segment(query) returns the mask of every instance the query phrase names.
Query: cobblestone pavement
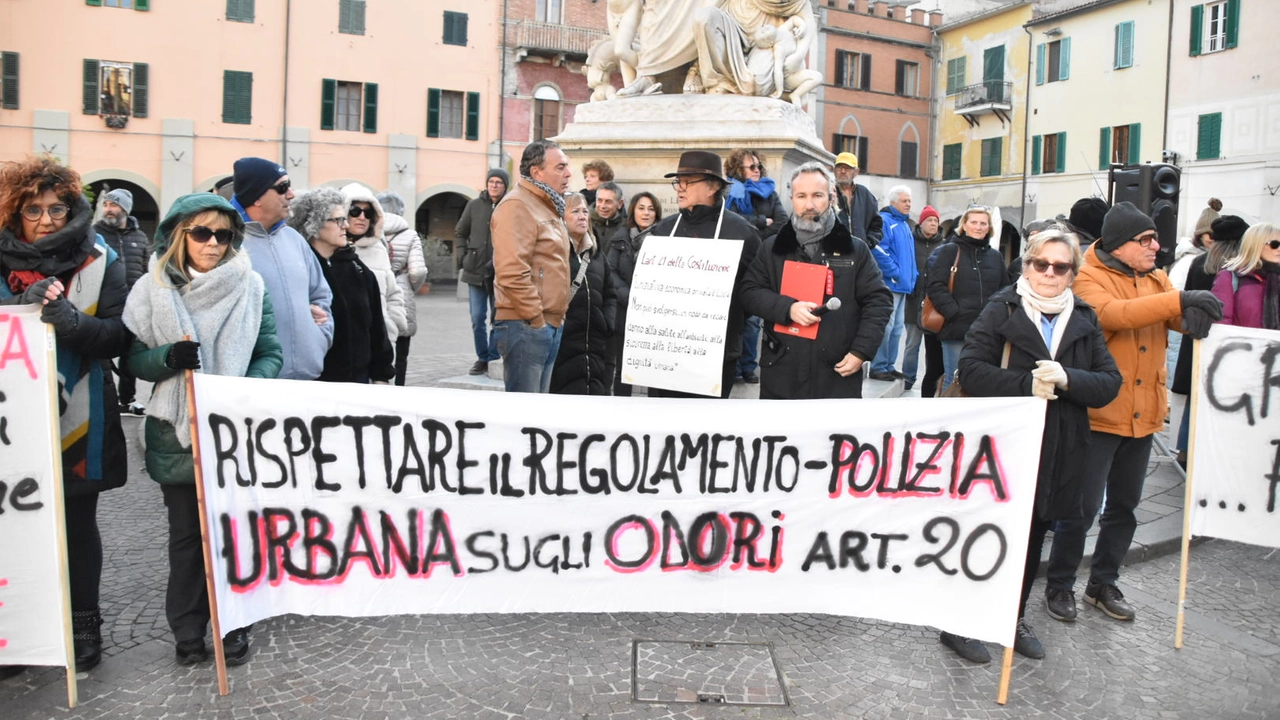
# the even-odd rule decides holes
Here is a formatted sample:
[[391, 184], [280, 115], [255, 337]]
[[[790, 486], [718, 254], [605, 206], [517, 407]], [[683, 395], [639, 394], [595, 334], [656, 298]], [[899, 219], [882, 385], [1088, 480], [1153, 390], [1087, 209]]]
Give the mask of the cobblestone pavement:
[[[357, 619], [284, 616], [260, 623], [253, 632], [254, 656], [249, 665], [230, 669], [231, 695], [219, 698], [213, 666], [177, 667], [163, 611], [166, 527], [160, 491], [142, 472], [136, 420], [128, 420], [132, 473], [127, 487], [103, 495], [100, 512], [106, 553], [103, 589], [107, 659], [80, 681], [80, 707], [68, 710], [61, 669], [37, 669], [0, 683], [0, 719], [52, 718], [550, 718], [1090, 718], [1280, 718], [1280, 552], [1211, 539], [1192, 547], [1185, 646], [1173, 649], [1179, 556], [1156, 556], [1127, 569], [1120, 583], [1139, 614], [1134, 623], [1118, 623], [1082, 603], [1076, 624], [1053, 622], [1034, 601], [1027, 615], [1048, 650], [1044, 661], [1015, 660], [1009, 703], [1002, 707], [994, 702], [999, 675], [999, 648], [991, 665], [971, 666], [943, 649], [930, 628], [821, 615], [558, 614], [532, 615], [402, 616]], [[464, 304], [437, 294], [417, 299], [424, 330], [412, 347], [411, 383], [428, 385], [465, 372], [473, 360]], [[715, 705], [719, 698], [757, 705]], [[1181, 517], [1173, 507], [1160, 517]]]

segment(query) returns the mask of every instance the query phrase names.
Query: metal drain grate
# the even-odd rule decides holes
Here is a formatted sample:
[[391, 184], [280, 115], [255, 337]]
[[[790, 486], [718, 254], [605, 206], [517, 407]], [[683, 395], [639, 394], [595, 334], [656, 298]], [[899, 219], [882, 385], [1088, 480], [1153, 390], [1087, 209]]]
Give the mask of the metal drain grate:
[[772, 644], [767, 642], [671, 641], [637, 640], [632, 644], [632, 701], [646, 703], [677, 703], [780, 707], [790, 706], [790, 700]]

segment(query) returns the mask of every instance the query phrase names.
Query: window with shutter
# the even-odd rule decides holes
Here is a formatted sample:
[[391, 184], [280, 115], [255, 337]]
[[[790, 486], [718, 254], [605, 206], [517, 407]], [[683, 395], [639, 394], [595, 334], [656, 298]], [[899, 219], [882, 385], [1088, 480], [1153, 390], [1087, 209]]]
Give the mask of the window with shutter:
[[322, 79], [322, 86], [321, 111], [320, 130], [333, 130], [335, 126], [336, 104], [336, 95], [337, 81], [333, 79]]
[[1046, 83], [1058, 82], [1069, 79], [1070, 51], [1070, 37], [1045, 44], [1042, 51], [1038, 49], [1037, 56], [1037, 84], [1042, 84], [1039, 80], [1043, 77]]
[[150, 0], [135, 0], [135, 9], [139, 11], [149, 11], [150, 7]]
[[1059, 164], [1060, 155], [1059, 150], [1059, 134], [1046, 134], [1042, 138], [1041, 172], [1045, 174], [1049, 174], [1061, 172]]
[[480, 109], [480, 93], [476, 92], [467, 92], [466, 119], [466, 140], [479, 140]]
[[1140, 123], [1133, 123], [1128, 126], [1128, 145], [1127, 162], [1132, 165], [1141, 164], [1141, 127]]
[[[1205, 53], [1213, 53], [1228, 49], [1228, 28], [1230, 24], [1231, 12], [1231, 2], [1225, 1], [1219, 2], [1207, 3], [1202, 6], [1195, 6], [1202, 9], [1202, 18], [1203, 34], [1200, 45], [1200, 52]], [[1238, 4], [1236, 14], [1238, 24]]]
[[967, 58], [963, 57], [948, 60], [947, 66], [947, 76], [946, 95], [953, 95], [957, 94], [964, 88], [966, 81], [966, 72]]
[[1202, 41], [1204, 9], [1204, 5], [1196, 5], [1191, 7], [1189, 51], [1189, 56], [1197, 56], [1201, 54], [1202, 50]]
[[1035, 85], [1044, 85], [1046, 78], [1046, 44], [1041, 43], [1036, 45], [1036, 54]]
[[99, 111], [99, 76], [100, 64], [98, 60], [85, 59], [83, 63], [82, 76], [82, 114], [97, 115]]
[[229, 21], [252, 23], [255, 21], [255, 0], [227, 0], [226, 16]]
[[896, 72], [895, 93], [901, 96], [917, 97], [919, 88], [919, 63], [897, 60], [896, 65]]
[[[537, 88], [534, 93], [534, 112], [532, 134], [533, 140], [543, 140], [559, 134], [562, 105], [561, 97], [556, 89], [550, 86], [544, 85]], [[442, 127], [446, 114], [442, 108]], [[461, 137], [461, 135], [444, 135], [448, 137]]]
[[440, 133], [440, 114], [441, 90], [434, 88], [428, 88], [427, 137], [439, 137]]
[[149, 63], [133, 63], [132, 109], [133, 116], [137, 118], [147, 118], [149, 110]]
[[871, 58], [869, 54], [844, 51], [837, 51], [836, 85], [852, 89], [865, 90], [870, 89]]
[[943, 164], [942, 171], [942, 181], [961, 179], [962, 173], [962, 143], [944, 145], [943, 149], [942, 160]]
[[4, 109], [19, 109], [19, 54], [14, 52], [2, 52], [0, 56], [0, 106]]
[[900, 147], [900, 163], [899, 176], [903, 178], [913, 178], [917, 177], [918, 156], [918, 143], [903, 141]]
[[1031, 175], [1039, 175], [1042, 171], [1043, 137], [1039, 134], [1032, 137], [1031, 162]]
[[467, 14], [458, 12], [444, 11], [444, 34], [443, 43], [452, 45], [467, 46], [467, 26], [468, 18]]
[[1201, 114], [1198, 119], [1197, 146], [1197, 160], [1210, 160], [1221, 159], [1221, 147], [1220, 149], [1222, 113]]
[[339, 0], [339, 32], [346, 34], [365, 35], [365, 17], [366, 5], [365, 0]]
[[1227, 5], [1227, 11], [1225, 34], [1225, 49], [1231, 49], [1237, 47], [1238, 43], [1238, 39], [1240, 8], [1240, 0], [1228, 0]]
[[378, 85], [375, 83], [364, 83], [364, 114], [362, 128], [364, 133], [377, 133], [378, 100]]
[[984, 177], [997, 176], [1001, 174], [1002, 164], [1002, 138], [992, 138], [982, 140], [982, 151], [980, 167], [980, 175]]
[[1055, 168], [1058, 173], [1065, 173], [1067, 146], [1067, 136], [1065, 131], [1057, 134], [1056, 139], [1056, 159]]
[[1119, 22], [1115, 27], [1114, 69], [1130, 68], [1133, 64], [1134, 21]]
[[224, 72], [223, 91], [223, 105], [222, 122], [232, 124], [251, 124], [252, 78], [252, 72], [227, 70]]
[[357, 132], [361, 130], [360, 118], [363, 87], [361, 83], [338, 81], [336, 85], [334, 122], [334, 130]]
[[1098, 170], [1108, 169], [1112, 161], [1111, 152], [1111, 127], [1104, 127], [1100, 129], [1099, 151]]

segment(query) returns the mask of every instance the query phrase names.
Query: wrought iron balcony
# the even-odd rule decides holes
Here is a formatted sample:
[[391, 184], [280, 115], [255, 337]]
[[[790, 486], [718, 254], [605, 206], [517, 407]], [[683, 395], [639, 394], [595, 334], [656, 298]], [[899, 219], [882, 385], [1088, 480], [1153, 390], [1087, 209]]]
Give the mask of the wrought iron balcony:
[[963, 117], [970, 126], [976, 126], [980, 121], [980, 116], [985, 113], [994, 113], [1003, 124], [1009, 121], [1012, 108], [1012, 81], [985, 81], [984, 82], [967, 86], [961, 89], [955, 98], [955, 112]]
[[607, 36], [606, 32], [601, 30], [525, 20], [508, 20], [506, 40], [508, 45], [526, 53], [549, 54], [576, 57], [584, 60], [588, 51], [595, 42]]

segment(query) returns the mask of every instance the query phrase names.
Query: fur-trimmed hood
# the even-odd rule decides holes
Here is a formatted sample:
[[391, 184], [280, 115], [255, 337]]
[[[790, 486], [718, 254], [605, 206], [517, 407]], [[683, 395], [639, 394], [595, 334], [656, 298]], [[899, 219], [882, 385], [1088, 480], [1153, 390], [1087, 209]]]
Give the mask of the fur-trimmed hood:
[[[371, 237], [381, 239], [384, 235], [384, 226], [386, 214], [373, 191], [359, 183], [351, 183], [339, 189], [348, 207], [355, 202], [365, 202], [370, 204], [374, 210], [376, 216], [372, 226], [372, 233]], [[359, 246], [361, 241], [356, 241]], [[362, 241], [369, 239], [365, 237]]]
[[[847, 255], [853, 253], [854, 239], [846, 227], [838, 221], [832, 229], [821, 241], [821, 246], [825, 254], [833, 256]], [[775, 254], [784, 256], [799, 250], [799, 244], [794, 226], [789, 219], [779, 231], [772, 247]]]

